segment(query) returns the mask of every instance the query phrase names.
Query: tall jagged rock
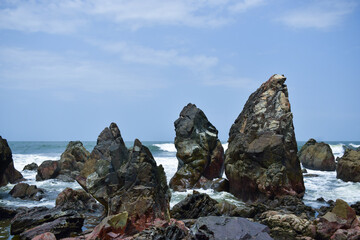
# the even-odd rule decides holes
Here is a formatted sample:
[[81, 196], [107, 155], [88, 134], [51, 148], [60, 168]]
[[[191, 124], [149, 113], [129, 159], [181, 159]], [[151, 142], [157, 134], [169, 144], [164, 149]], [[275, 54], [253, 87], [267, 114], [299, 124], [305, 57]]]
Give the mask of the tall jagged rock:
[[329, 145], [323, 142], [318, 143], [315, 139], [309, 139], [304, 145], [298, 153], [298, 155], [299, 159], [303, 166], [303, 167], [315, 170], [328, 171], [335, 171], [336, 167], [334, 156], [331, 149]]
[[96, 199], [105, 206], [109, 216], [123, 213], [127, 215], [127, 231], [131, 233], [141, 231], [148, 224], [158, 219], [170, 220], [169, 205], [171, 194], [167, 184], [165, 172], [162, 166], [157, 166], [155, 161], [149, 149], [136, 139], [133, 146], [130, 150], [127, 149], [116, 124], [112, 123], [109, 128], [105, 128], [99, 136], [95, 147], [85, 165], [80, 177], [77, 179], [81, 186]]
[[239, 198], [245, 201], [261, 200], [283, 195], [292, 195], [303, 196], [305, 189], [299, 161], [297, 155], [297, 144], [294, 131], [293, 122], [293, 116], [291, 112], [287, 87], [284, 83], [286, 78], [280, 75], [273, 75], [269, 80], [264, 83], [251, 95], [246, 103], [242, 112], [235, 121], [230, 130], [225, 163], [225, 172], [230, 184], [230, 192]]
[[7, 185], [9, 183], [15, 183], [23, 178], [22, 174], [14, 168], [14, 164], [12, 156], [12, 152], [8, 144], [6, 139], [3, 139], [0, 135], [0, 187], [3, 186]]
[[176, 191], [193, 188], [202, 176], [209, 180], [216, 178], [221, 178], [224, 170], [224, 151], [221, 143], [218, 138], [218, 132], [214, 126], [209, 122], [202, 110], [196, 107], [196, 105], [190, 103], [184, 107], [180, 114], [180, 117], [174, 122], [176, 134], [175, 141], [175, 146], [177, 150], [177, 158], [179, 162], [177, 171], [170, 182], [170, 187]]

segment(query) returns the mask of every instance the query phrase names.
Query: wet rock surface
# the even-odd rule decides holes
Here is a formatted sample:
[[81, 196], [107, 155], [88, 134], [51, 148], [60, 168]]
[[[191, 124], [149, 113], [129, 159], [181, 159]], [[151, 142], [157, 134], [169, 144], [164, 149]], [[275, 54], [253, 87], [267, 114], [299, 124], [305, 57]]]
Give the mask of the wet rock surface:
[[33, 162], [34, 163], [28, 164], [22, 169], [24, 170], [33, 171], [37, 171], [38, 167], [38, 165], [37, 164]]
[[23, 177], [21, 173], [14, 168], [14, 164], [12, 156], [12, 152], [8, 144], [6, 139], [3, 139], [0, 135], [0, 187], [3, 186], [8, 185], [6, 184], [11, 183], [13, 184], [22, 180], [23, 180]]
[[346, 149], [344, 154], [338, 161], [337, 167], [336, 170], [337, 174], [337, 178], [338, 178], [344, 181], [360, 182], [360, 151], [353, 150], [349, 149]]
[[24, 183], [17, 183], [9, 193], [11, 196], [15, 198], [28, 199], [39, 201], [40, 200], [44, 197], [44, 190], [39, 188], [38, 189], [36, 185], [31, 185]]
[[286, 78], [280, 75], [274, 75], [251, 95], [245, 105], [243, 110], [230, 129], [229, 137], [225, 163], [225, 172], [230, 184], [230, 192], [244, 201], [253, 201], [273, 198], [277, 196], [288, 195], [292, 195], [303, 196], [305, 189], [300, 164], [297, 155], [297, 143], [295, 137], [293, 122], [293, 117], [290, 106], [287, 87], [284, 83]]
[[176, 155], [179, 162], [177, 171], [170, 181], [170, 188], [176, 191], [181, 191], [192, 188], [196, 185], [200, 178], [203, 177], [209, 180], [222, 177], [224, 169], [224, 151], [221, 143], [218, 138], [218, 132], [214, 126], [209, 122], [202, 110], [196, 107], [196, 105], [190, 103], [183, 108], [178, 119], [174, 122], [176, 134], [175, 141], [175, 146], [177, 150], [177, 154]]
[[305, 168], [316, 170], [327, 171], [335, 171], [336, 169], [336, 165], [334, 156], [330, 147], [328, 144], [322, 142], [318, 143], [315, 139], [310, 139], [304, 145], [299, 152], [298, 155], [300, 161]]

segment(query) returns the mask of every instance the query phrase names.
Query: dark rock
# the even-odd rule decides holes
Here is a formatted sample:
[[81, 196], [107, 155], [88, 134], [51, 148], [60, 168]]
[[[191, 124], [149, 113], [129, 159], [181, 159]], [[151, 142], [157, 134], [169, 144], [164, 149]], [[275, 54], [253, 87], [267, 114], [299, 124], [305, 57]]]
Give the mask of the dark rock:
[[305, 174], [303, 173], [307, 173], [309, 172], [305, 169], [302, 169], [302, 173]]
[[243, 240], [247, 239], [268, 240], [272, 239], [269, 235], [269, 228], [266, 226], [258, 223], [252, 222], [246, 219], [237, 217], [229, 217], [211, 216], [198, 218], [194, 225], [190, 230], [191, 239], [205, 239], [214, 240], [218, 239], [239, 240], [239, 239]]
[[9, 193], [12, 197], [17, 198], [26, 199], [30, 199], [38, 201], [42, 199], [44, 197], [44, 193], [43, 189], [37, 188], [37, 186], [35, 185], [31, 185], [24, 183], [17, 183]]
[[175, 205], [173, 207], [171, 210], [171, 217], [179, 220], [186, 219], [194, 219], [205, 216], [211, 216], [211, 215], [215, 216], [220, 215], [217, 206], [218, 202], [210, 197], [204, 193], [200, 193], [196, 191], [193, 191], [193, 194], [189, 194], [186, 198]]
[[12, 235], [16, 235], [20, 234], [22, 239], [30, 239], [38, 235], [46, 232], [50, 232], [54, 233], [58, 237], [64, 237], [68, 236], [73, 232], [80, 232], [84, 220], [83, 216], [72, 210], [63, 211], [59, 208], [54, 208], [50, 209], [43, 207], [36, 207], [34, 208], [28, 209], [19, 213], [12, 219], [11, 223], [11, 227], [10, 231]]
[[64, 211], [65, 210], [75, 210], [78, 212], [94, 212], [99, 210], [103, 210], [103, 209], [102, 205], [98, 204], [94, 198], [83, 190], [74, 190], [70, 188], [66, 188], [57, 196], [56, 201], [56, 207], [60, 208]]
[[337, 178], [338, 178], [344, 181], [360, 182], [360, 151], [353, 150], [347, 149], [344, 154], [338, 161], [337, 167], [336, 170], [337, 174]]
[[38, 167], [38, 165], [37, 164], [33, 162], [33, 163], [27, 165], [22, 169], [24, 170], [33, 171], [37, 171]]
[[325, 202], [325, 199], [323, 197], [319, 197], [321, 198], [316, 199], [316, 201], [321, 202]]
[[265, 199], [285, 195], [292, 195], [303, 196], [305, 189], [299, 161], [297, 155], [297, 144], [294, 131], [293, 122], [293, 116], [291, 112], [287, 87], [284, 83], [286, 78], [280, 75], [274, 75], [251, 95], [245, 105], [243, 110], [230, 129], [228, 149], [226, 153], [225, 168], [225, 172], [230, 184], [230, 192], [244, 201], [252, 201]]
[[305, 168], [316, 170], [327, 171], [335, 171], [336, 167], [334, 156], [331, 149], [329, 145], [323, 142], [318, 143], [315, 139], [310, 139], [301, 149], [298, 153], [298, 156], [300, 161]]
[[148, 148], [142, 145], [140, 141], [136, 139], [132, 149], [128, 151], [121, 137], [120, 132], [114, 122], [99, 135], [97, 143], [89, 159], [85, 162], [85, 166], [77, 180], [82, 187], [104, 206], [109, 215], [115, 215], [119, 213], [127, 212], [129, 221], [126, 233], [143, 231], [145, 225], [154, 221], [158, 218], [168, 221], [170, 219], [169, 208], [169, 203], [171, 195], [170, 191], [167, 185], [166, 176], [162, 166], [157, 166], [155, 161], [151, 153]]
[[7, 207], [1, 206], [0, 207], [0, 220], [8, 219], [12, 219], [14, 216], [20, 212], [26, 211], [27, 208], [23, 207], [20, 207], [20, 208], [5, 206]]
[[60, 171], [59, 161], [46, 160], [39, 166], [37, 170], [36, 181], [40, 181], [49, 179], [53, 179], [57, 177], [59, 175]]
[[70, 141], [67, 146], [65, 151], [62, 154], [59, 162], [61, 171], [60, 170], [60, 175], [65, 175], [73, 179], [75, 179], [83, 168], [86, 161], [89, 158], [90, 154], [84, 147], [81, 141]]
[[[316, 239], [335, 239], [336, 235], [348, 237], [346, 236], [349, 234], [353, 235], [351, 237], [356, 236], [359, 238], [352, 238], [355, 239], [360, 239], [360, 227], [358, 218], [357, 218], [355, 210], [350, 207], [344, 200], [337, 199], [334, 208], [329, 212], [328, 212], [323, 216], [316, 220], [315, 224], [317, 228], [316, 235], [317, 233]], [[338, 239], [343, 239], [342, 237]], [[349, 238], [344, 239], [350, 239], [349, 235]]]
[[304, 177], [308, 178], [319, 177], [319, 175], [317, 174], [304, 174], [303, 177], [306, 178]]
[[170, 188], [176, 191], [182, 191], [186, 189], [193, 188], [202, 176], [210, 180], [222, 177], [224, 169], [224, 151], [221, 143], [218, 138], [218, 132], [214, 126], [209, 122], [203, 111], [198, 108], [193, 104], [190, 103], [184, 107], [180, 114], [180, 117], [174, 122], [176, 134], [175, 141], [175, 146], [177, 150], [177, 157], [179, 162], [177, 171], [170, 181]]
[[202, 188], [206, 190], [207, 189], [212, 189], [216, 191], [217, 192], [226, 191], [224, 192], [229, 192], [229, 182], [227, 179], [221, 178], [210, 180], [202, 176], [199, 180], [195, 185], [194, 188]]
[[0, 135], [0, 187], [3, 186], [8, 185], [6, 184], [11, 183], [13, 184], [22, 180], [23, 180], [23, 177], [21, 173], [14, 168], [14, 165], [12, 156], [12, 152], [8, 144], [6, 139], [3, 139]]
[[356, 215], [360, 215], [360, 201], [357, 202], [351, 205], [351, 209], [352, 208], [356, 211]]

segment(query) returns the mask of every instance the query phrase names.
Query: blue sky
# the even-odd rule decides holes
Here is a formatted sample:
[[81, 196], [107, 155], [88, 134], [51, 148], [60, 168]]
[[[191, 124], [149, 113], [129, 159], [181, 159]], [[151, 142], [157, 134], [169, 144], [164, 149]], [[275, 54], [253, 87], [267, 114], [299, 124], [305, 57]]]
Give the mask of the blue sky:
[[64, 0], [60, 1], [42, 0], [0, 0], [0, 135], [10, 140], [95, 140], [102, 129], [113, 121], [117, 123], [125, 140], [173, 140], [175, 134], [173, 124], [183, 107], [190, 102], [200, 107], [219, 131], [220, 140], [227, 140], [230, 127], [241, 111], [250, 94], [273, 74], [285, 74], [287, 81], [297, 140], [306, 140], [312, 137], [321, 140], [360, 140], [360, 78], [360, 0], [301, 0], [297, 1], [279, 0], [135, 0], [131, 1], [111, 0]]

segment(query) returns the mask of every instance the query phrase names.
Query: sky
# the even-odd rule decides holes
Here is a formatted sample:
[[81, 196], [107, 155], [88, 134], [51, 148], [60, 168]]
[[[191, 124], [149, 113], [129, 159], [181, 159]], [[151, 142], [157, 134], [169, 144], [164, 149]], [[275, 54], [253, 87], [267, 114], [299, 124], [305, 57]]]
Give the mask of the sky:
[[360, 141], [360, 0], [301, 0], [297, 1], [279, 0], [140, 0], [125, 1], [119, 0], [0, 0], [0, 136], [12, 141], [59, 141], [80, 140], [95, 141], [100, 132], [112, 122], [117, 122], [124, 140], [131, 141], [137, 138], [143, 141], [173, 141], [175, 134], [173, 122], [177, 119], [182, 108], [190, 102], [202, 109], [212, 124], [218, 129], [220, 141], [227, 141], [230, 127], [241, 111], [250, 94], [274, 74], [282, 74], [286, 76], [297, 141], [305, 141], [311, 138], [323, 141]]

